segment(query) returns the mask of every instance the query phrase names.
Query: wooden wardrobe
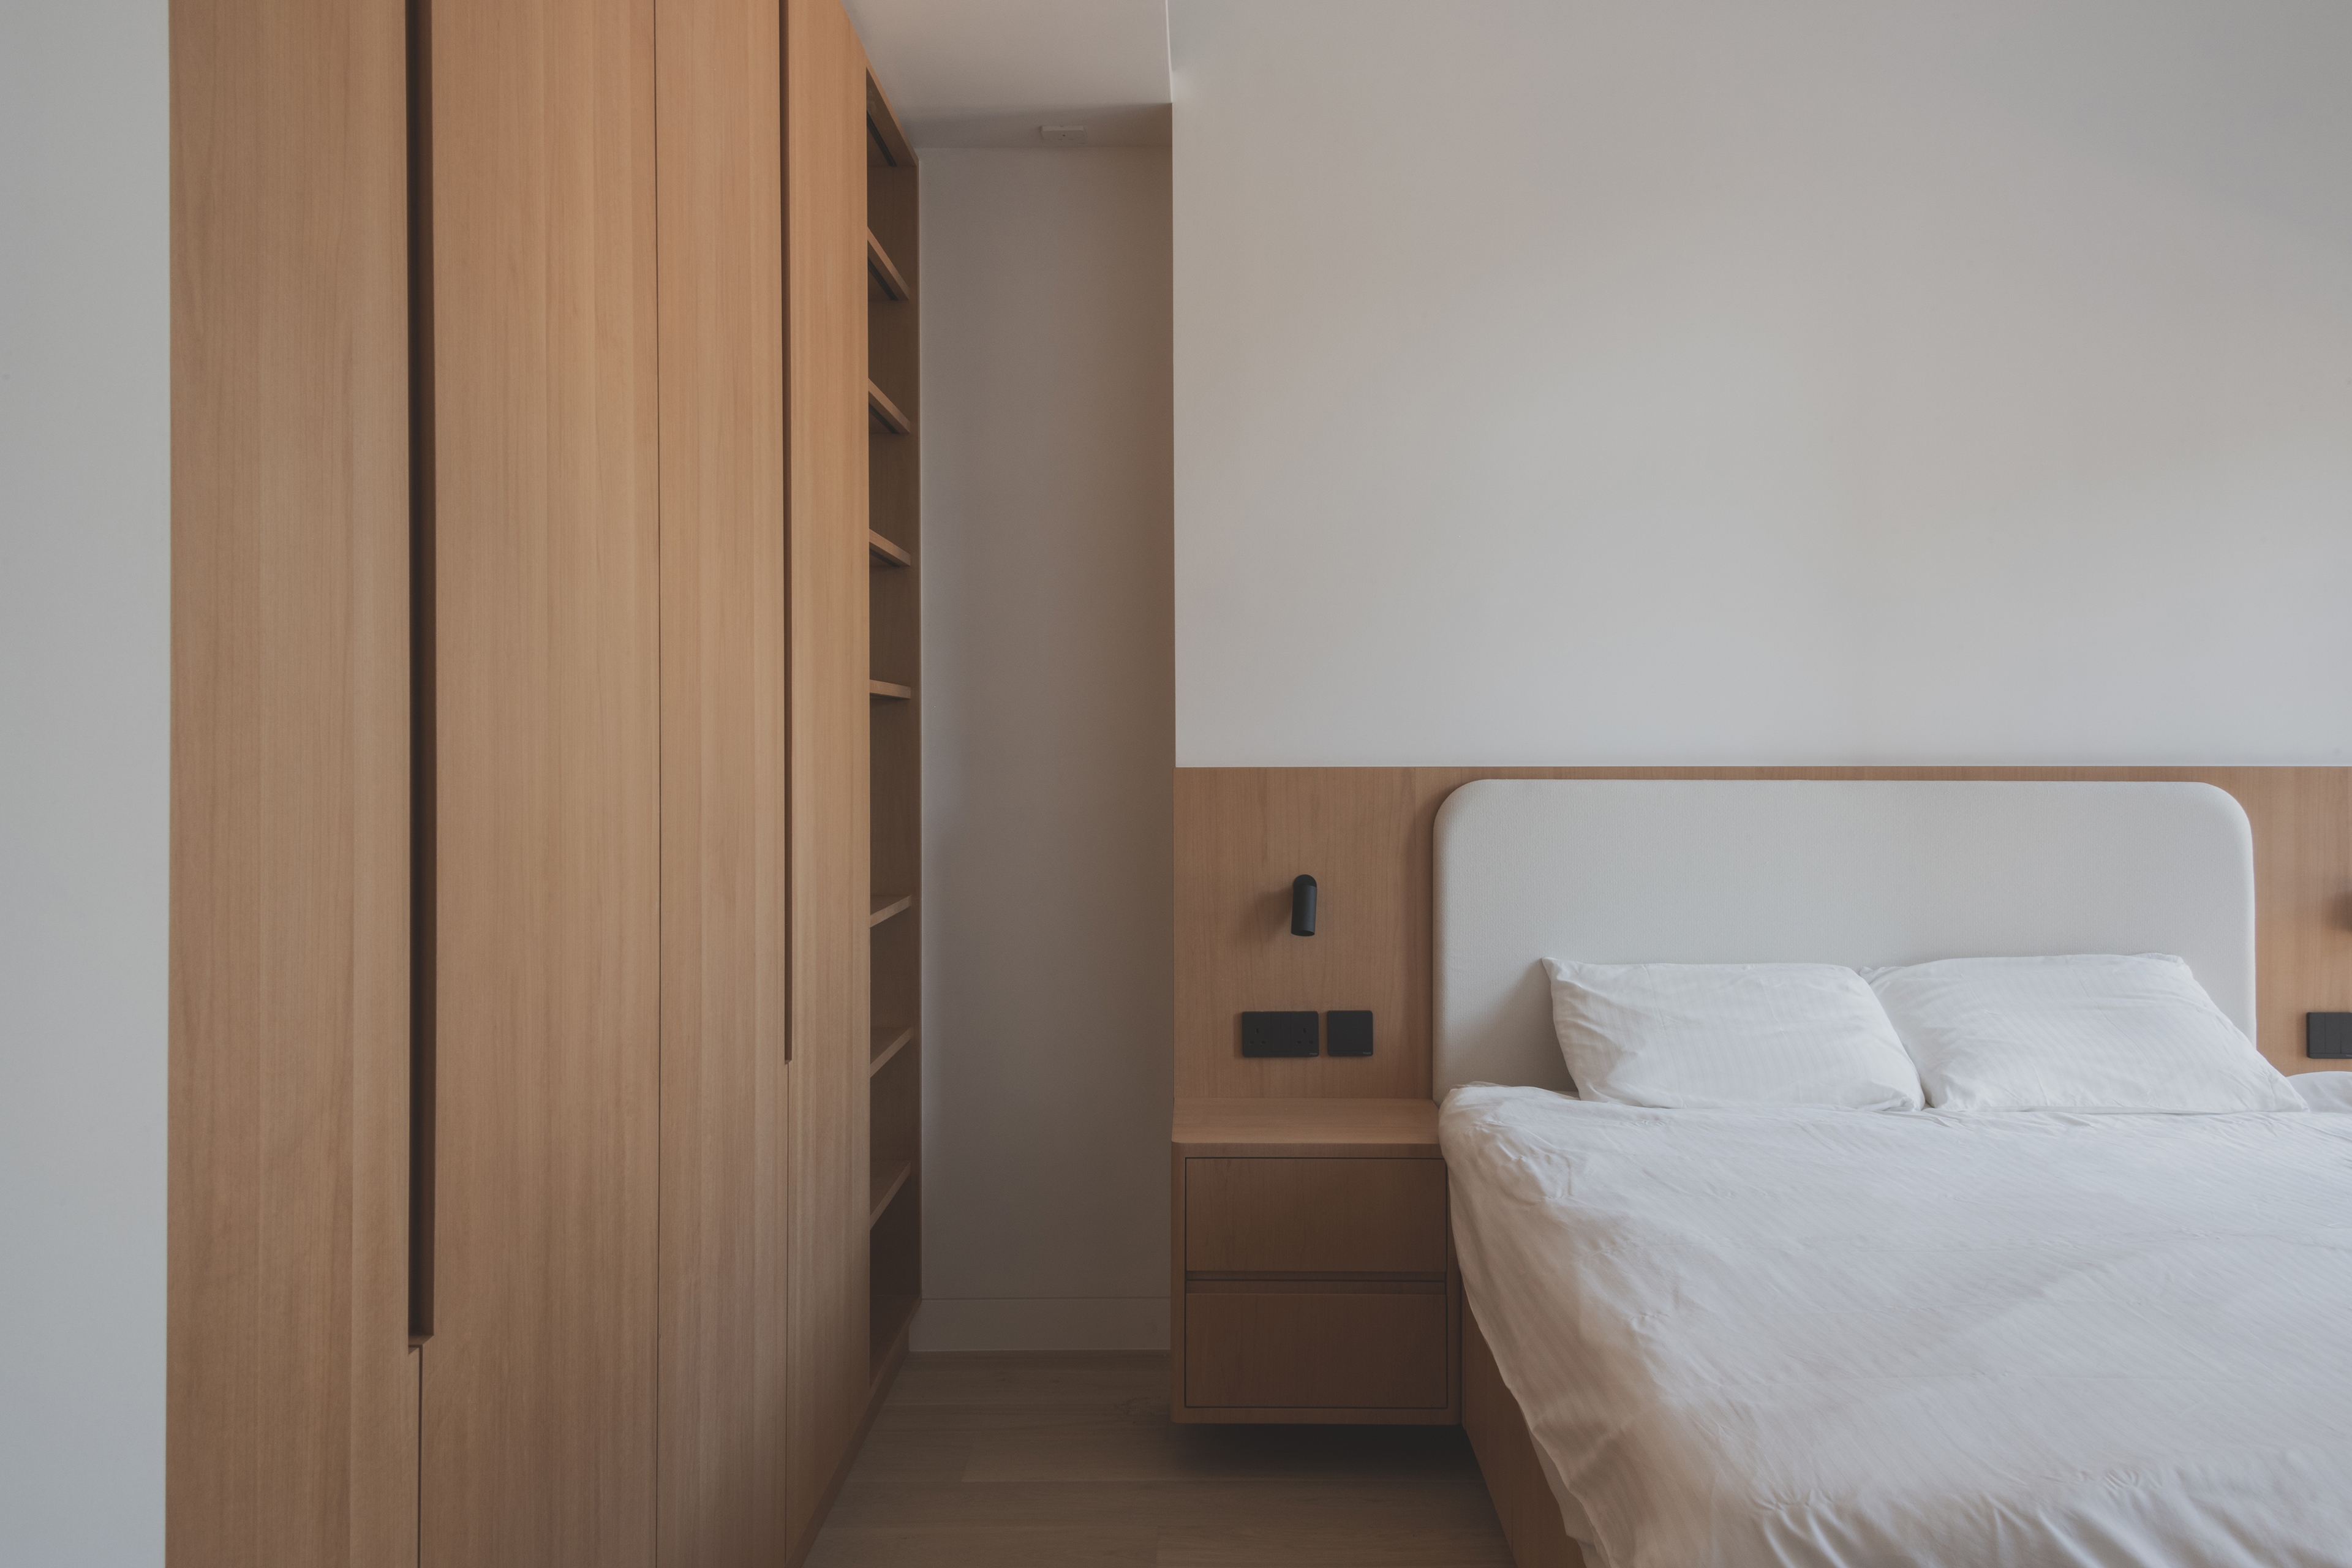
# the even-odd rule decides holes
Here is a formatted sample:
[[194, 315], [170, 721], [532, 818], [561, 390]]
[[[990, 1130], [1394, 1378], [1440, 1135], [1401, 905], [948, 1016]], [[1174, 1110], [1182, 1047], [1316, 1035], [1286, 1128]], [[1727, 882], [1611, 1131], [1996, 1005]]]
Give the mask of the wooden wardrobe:
[[173, 617], [172, 1149], [167, 1514], [171, 1563], [503, 1568], [780, 1563], [803, 1557], [893, 1371], [919, 1296], [919, 872], [914, 163], [836, 0], [173, 0]]

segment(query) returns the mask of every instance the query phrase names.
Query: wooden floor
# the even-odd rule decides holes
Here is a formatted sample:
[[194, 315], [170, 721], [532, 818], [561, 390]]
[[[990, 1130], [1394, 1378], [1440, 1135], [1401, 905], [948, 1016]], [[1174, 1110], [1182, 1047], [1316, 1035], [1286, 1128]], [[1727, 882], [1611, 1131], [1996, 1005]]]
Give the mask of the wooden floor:
[[1177, 1426], [1168, 1420], [1166, 1356], [1139, 1354], [932, 1354], [909, 1357], [808, 1560], [808, 1568], [1508, 1568], [1511, 1561], [1466, 1441], [1457, 1427]]

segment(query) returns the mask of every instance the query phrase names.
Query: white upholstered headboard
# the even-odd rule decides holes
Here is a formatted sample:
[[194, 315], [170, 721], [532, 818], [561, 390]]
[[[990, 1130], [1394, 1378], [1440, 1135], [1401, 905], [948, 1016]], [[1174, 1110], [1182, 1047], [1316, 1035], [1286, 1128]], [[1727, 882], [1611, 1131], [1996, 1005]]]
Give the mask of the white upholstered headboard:
[[1549, 957], [1592, 962], [1830, 962], [1862, 966], [1962, 956], [2163, 952], [2184, 957], [2215, 1001], [2252, 1038], [2254, 1032], [2254, 899], [2251, 828], [2236, 801], [2210, 784], [2179, 783], [1485, 780], [1462, 785], [1440, 807], [1434, 831], [1434, 1093], [1475, 1080], [1568, 1089], [1539, 960]]

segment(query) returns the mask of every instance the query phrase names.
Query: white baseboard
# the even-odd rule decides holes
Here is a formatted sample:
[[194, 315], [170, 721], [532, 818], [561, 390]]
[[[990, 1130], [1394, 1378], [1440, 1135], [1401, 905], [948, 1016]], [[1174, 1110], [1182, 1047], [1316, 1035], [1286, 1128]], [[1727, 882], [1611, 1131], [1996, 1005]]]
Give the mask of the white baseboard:
[[1147, 1298], [1070, 1299], [965, 1299], [925, 1300], [914, 1321], [909, 1347], [916, 1352], [1035, 1351], [1167, 1351], [1171, 1331], [1170, 1304], [1165, 1295]]

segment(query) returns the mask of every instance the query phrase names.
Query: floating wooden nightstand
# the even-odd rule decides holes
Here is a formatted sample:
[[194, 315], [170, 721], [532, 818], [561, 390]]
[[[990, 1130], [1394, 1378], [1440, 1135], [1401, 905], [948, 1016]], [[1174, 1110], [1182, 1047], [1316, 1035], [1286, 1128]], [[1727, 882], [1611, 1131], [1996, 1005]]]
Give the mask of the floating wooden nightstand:
[[1172, 1130], [1172, 1415], [1177, 1422], [1449, 1424], [1458, 1421], [1459, 1292], [1449, 1247], [1445, 1170], [1437, 1143], [1437, 1106], [1422, 1100], [1179, 1100]]

